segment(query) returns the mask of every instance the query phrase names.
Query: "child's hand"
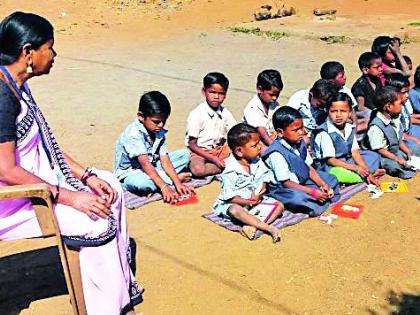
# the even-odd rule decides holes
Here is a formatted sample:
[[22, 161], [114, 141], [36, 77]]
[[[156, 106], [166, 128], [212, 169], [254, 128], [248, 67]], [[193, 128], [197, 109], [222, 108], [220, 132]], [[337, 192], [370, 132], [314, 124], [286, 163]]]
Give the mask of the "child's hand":
[[400, 53], [400, 44], [398, 40], [394, 38], [394, 39], [391, 40], [389, 47], [392, 53], [395, 55], [399, 53]]
[[162, 195], [163, 197], [163, 201], [167, 203], [175, 203], [178, 198], [178, 194], [172, 188], [167, 185], [165, 185], [161, 190]]
[[180, 196], [181, 195], [188, 195], [195, 194], [195, 192], [194, 188], [188, 186], [183, 184], [179, 184], [181, 185], [176, 186], [176, 189]]
[[313, 189], [312, 189], [310, 194], [312, 197], [313, 198], [321, 202], [321, 203], [325, 203], [329, 198], [328, 193], [321, 190]]
[[256, 200], [257, 201], [261, 201], [263, 197], [266, 192], [266, 188], [264, 188], [258, 193], [254, 194], [252, 198]]
[[360, 166], [358, 166], [356, 167], [356, 171], [361, 177], [365, 178], [369, 176], [370, 174], [368, 169]]
[[406, 160], [402, 158], [399, 158], [396, 160], [398, 164], [399, 164], [403, 167], [405, 168], [407, 166], [407, 162]]
[[378, 178], [377, 178], [371, 174], [370, 175], [366, 177], [366, 180], [368, 184], [373, 184], [378, 187], [380, 186], [380, 182]]
[[222, 170], [225, 168], [225, 165], [223, 161], [215, 157], [213, 161], [212, 161], [216, 166]]
[[333, 198], [334, 196], [334, 190], [329, 187], [325, 182], [320, 188], [321, 190], [322, 191], [326, 193], [329, 199]]

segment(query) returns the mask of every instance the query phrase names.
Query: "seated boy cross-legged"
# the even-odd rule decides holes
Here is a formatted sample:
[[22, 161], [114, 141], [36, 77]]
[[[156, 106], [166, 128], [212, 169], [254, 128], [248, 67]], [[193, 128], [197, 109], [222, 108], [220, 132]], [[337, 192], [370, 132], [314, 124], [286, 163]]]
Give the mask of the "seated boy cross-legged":
[[[195, 191], [181, 182], [191, 178], [191, 173], [187, 172], [189, 161], [189, 152], [185, 149], [179, 150], [169, 153], [166, 146], [166, 131], [164, 127], [171, 111], [170, 103], [164, 94], [157, 91], [151, 91], [143, 95], [140, 100], [137, 117], [135, 121], [128, 126], [118, 139], [116, 145], [114, 172], [126, 190], [136, 193], [147, 194], [160, 191], [165, 202], [171, 203], [176, 201], [180, 195], [189, 195]], [[175, 191], [169, 186], [174, 185]]]
[[249, 239], [253, 239], [257, 230], [258, 229], [271, 235], [274, 243], [280, 240], [279, 231], [275, 226], [269, 225], [283, 212], [283, 205], [279, 202], [271, 198], [264, 196], [266, 183], [270, 180], [271, 175], [268, 169], [260, 159], [261, 148], [260, 137], [256, 128], [241, 122], [230, 129], [228, 133], [228, 144], [232, 153], [226, 160], [226, 166], [221, 176], [221, 181], [222, 189], [220, 194], [213, 207], [213, 212], [218, 215], [230, 217], [244, 224], [243, 232]]
[[272, 181], [268, 185], [268, 195], [283, 203], [286, 209], [291, 211], [298, 212], [307, 213], [311, 216], [317, 216], [326, 211], [332, 202], [336, 202], [339, 198], [339, 185], [334, 176], [322, 172], [318, 172], [311, 166], [312, 160], [307, 150], [305, 142], [303, 141], [304, 131], [303, 120], [299, 111], [288, 106], [285, 106], [278, 109], [273, 116], [273, 124], [279, 136], [261, 156], [273, 173]]

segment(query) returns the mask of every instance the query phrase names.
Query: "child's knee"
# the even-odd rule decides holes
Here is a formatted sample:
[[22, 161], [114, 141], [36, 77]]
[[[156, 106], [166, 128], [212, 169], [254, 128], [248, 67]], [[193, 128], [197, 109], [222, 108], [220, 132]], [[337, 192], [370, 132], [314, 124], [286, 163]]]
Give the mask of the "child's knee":
[[238, 205], [231, 205], [227, 211], [227, 213], [231, 216], [236, 218], [237, 217], [245, 210], [240, 206]]
[[205, 168], [204, 159], [203, 161], [196, 159], [192, 159], [189, 166], [191, 172], [193, 175], [198, 177], [206, 175], [205, 174]]

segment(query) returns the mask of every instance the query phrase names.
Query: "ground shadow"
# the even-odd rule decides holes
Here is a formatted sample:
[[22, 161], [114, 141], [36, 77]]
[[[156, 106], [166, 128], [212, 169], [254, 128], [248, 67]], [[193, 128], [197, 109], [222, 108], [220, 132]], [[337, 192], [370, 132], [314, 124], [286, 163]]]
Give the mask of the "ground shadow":
[[0, 259], [0, 314], [5, 315], [19, 314], [21, 310], [28, 308], [31, 302], [42, 299], [55, 296], [68, 294], [63, 271], [59, 256], [57, 247], [44, 248], [46, 249], [30, 251], [9, 256]]
[[397, 293], [392, 290], [388, 294], [386, 299], [389, 304], [383, 306], [384, 312], [382, 311], [379, 313], [370, 309], [367, 312], [372, 315], [377, 315], [386, 313], [390, 315], [416, 315], [420, 314], [420, 294], [404, 293]]

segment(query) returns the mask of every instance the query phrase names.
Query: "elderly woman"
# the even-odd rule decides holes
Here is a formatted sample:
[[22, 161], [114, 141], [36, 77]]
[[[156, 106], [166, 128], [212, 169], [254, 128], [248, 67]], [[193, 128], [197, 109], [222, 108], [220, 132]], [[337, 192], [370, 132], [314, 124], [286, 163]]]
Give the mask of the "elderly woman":
[[[3, 20], [0, 26], [0, 186], [37, 183], [47, 183], [52, 193], [55, 211], [63, 238], [67, 244], [80, 248], [80, 262], [86, 307], [89, 314], [120, 314], [133, 313], [133, 306], [141, 302], [141, 296], [143, 289], [138, 287], [129, 265], [129, 239], [127, 230], [122, 191], [118, 182], [110, 173], [83, 167], [60, 150], [56, 140], [31, 94], [27, 81], [31, 78], [49, 73], [57, 53], [53, 50], [54, 38], [52, 25], [42, 17], [30, 13], [15, 12]], [[26, 198], [0, 202], [0, 240], [25, 238], [40, 236], [41, 232], [31, 203]]]

